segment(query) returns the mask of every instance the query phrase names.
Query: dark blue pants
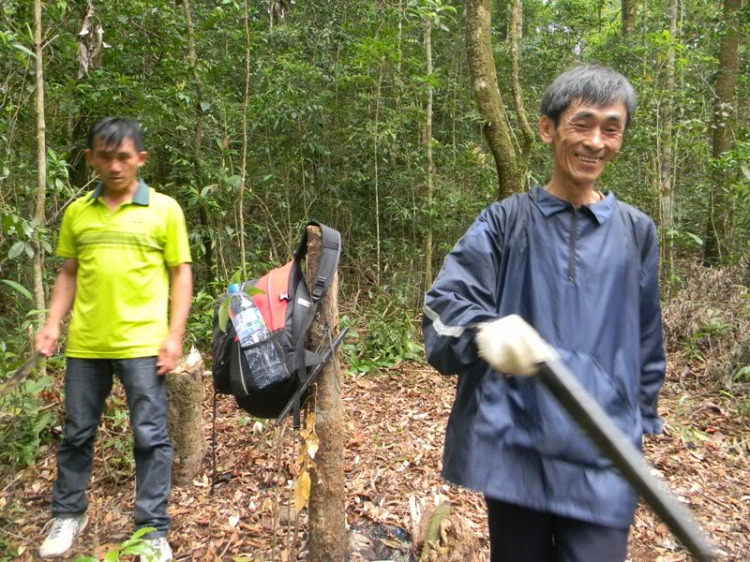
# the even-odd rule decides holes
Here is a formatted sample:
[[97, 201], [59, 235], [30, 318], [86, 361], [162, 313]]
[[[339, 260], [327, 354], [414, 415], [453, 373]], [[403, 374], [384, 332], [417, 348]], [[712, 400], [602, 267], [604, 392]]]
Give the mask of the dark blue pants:
[[625, 562], [629, 529], [623, 529], [608, 527], [528, 509], [503, 502], [487, 498], [491, 556], [491, 562]]
[[156, 374], [156, 357], [131, 359], [88, 359], [68, 358], [65, 381], [65, 402], [66, 416], [63, 437], [58, 449], [58, 475], [53, 490], [52, 512], [54, 517], [73, 517], [85, 513], [88, 507], [86, 491], [91, 473], [96, 432], [106, 399], [111, 391], [114, 375], [118, 376], [125, 390], [133, 436], [136, 476], [135, 521], [136, 528], [153, 527], [157, 530], [150, 537], [165, 536], [170, 522], [166, 510], [171, 481], [172, 449], [167, 430], [167, 407], [165, 377]]

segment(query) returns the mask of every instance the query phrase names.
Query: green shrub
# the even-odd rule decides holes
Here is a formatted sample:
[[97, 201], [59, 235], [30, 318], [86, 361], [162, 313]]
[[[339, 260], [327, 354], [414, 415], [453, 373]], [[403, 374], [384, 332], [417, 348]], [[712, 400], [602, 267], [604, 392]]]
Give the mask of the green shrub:
[[367, 373], [395, 365], [405, 360], [417, 360], [423, 355], [422, 346], [419, 342], [417, 320], [421, 316], [407, 306], [405, 296], [401, 294], [397, 295], [390, 294], [384, 290], [370, 293], [371, 299], [357, 314], [341, 316], [342, 327], [350, 325], [350, 335], [342, 353], [348, 361], [350, 373]]

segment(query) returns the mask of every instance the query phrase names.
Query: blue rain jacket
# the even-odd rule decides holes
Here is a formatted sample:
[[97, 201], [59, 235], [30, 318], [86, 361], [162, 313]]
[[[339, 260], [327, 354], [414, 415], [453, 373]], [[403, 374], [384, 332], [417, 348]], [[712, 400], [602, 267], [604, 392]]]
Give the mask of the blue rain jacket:
[[554, 347], [566, 365], [639, 450], [643, 433], [660, 433], [661, 421], [657, 414], [657, 394], [663, 382], [665, 367], [658, 282], [658, 246], [655, 225], [645, 214], [607, 194], [602, 201], [577, 209], [536, 186], [531, 191], [510, 197], [485, 209], [449, 254], [425, 301], [423, 327], [427, 359], [441, 374], [458, 374], [457, 393], [447, 427], [443, 463], [443, 477], [450, 482], [480, 491], [491, 498], [550, 513], [614, 527], [627, 528], [632, 520], [638, 496], [535, 377], [504, 376], [494, 372], [478, 355], [475, 339], [478, 324], [513, 314], [522, 316]]

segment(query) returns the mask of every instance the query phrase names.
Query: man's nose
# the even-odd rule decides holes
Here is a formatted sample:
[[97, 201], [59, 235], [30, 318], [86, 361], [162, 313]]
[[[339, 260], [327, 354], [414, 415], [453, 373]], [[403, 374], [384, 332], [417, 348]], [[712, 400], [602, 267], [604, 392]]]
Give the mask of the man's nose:
[[598, 151], [602, 149], [604, 145], [603, 139], [600, 128], [594, 126], [586, 137], [584, 143], [586, 147], [593, 151]]

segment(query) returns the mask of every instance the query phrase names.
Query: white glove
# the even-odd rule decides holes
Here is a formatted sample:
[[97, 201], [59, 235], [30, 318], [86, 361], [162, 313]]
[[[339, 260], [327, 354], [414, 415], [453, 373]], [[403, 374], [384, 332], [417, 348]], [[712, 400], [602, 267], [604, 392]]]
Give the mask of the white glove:
[[510, 315], [488, 323], [481, 327], [477, 335], [479, 354], [494, 370], [507, 375], [536, 375], [536, 365], [540, 362], [550, 360], [555, 357], [555, 352], [524, 319], [517, 315]]

